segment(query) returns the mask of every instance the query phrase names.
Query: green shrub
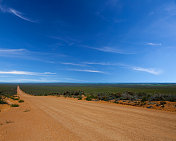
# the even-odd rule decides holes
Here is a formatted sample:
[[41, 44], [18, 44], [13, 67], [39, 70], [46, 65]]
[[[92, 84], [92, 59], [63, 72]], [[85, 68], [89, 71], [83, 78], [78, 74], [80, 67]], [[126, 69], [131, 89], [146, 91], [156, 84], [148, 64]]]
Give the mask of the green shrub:
[[11, 104], [11, 107], [19, 107], [19, 105], [17, 104]]
[[87, 101], [91, 101], [92, 100], [91, 96], [87, 96], [86, 99]]
[[82, 96], [78, 96], [78, 100], [82, 100]]
[[22, 103], [24, 102], [24, 100], [20, 100], [17, 102]]
[[2, 99], [0, 99], [0, 104], [7, 104], [7, 102]]

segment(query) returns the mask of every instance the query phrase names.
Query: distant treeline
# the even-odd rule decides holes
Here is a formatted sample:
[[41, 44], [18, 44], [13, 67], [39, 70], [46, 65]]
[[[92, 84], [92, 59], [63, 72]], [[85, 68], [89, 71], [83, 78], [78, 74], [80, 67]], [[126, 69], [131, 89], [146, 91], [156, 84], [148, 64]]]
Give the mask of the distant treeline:
[[80, 99], [82, 99], [82, 97], [86, 97], [86, 100], [101, 100], [108, 101], [112, 100], [116, 101], [121, 100], [129, 100], [134, 101], [138, 100], [143, 101], [176, 101], [176, 85], [174, 84], [71, 84], [22, 84], [21, 83], [20, 88], [28, 94], [41, 96], [54, 95], [58, 96], [62, 95], [66, 97], [72, 97]]

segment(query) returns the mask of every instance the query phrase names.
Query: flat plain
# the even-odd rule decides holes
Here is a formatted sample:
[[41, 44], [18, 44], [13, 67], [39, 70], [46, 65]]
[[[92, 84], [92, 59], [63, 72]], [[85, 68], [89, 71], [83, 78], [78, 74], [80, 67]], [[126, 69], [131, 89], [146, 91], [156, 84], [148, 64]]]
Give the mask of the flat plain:
[[123, 141], [166, 141], [176, 141], [176, 112], [170, 112], [129, 106], [106, 102], [88, 101], [83, 100], [81, 101], [71, 98], [58, 97], [54, 96], [32, 96], [25, 93], [18, 87], [17, 92], [21, 99], [22, 99], [26, 102], [20, 104], [20, 107], [15, 107], [8, 110], [0, 113], [0, 135], [1, 141], [64, 141]]

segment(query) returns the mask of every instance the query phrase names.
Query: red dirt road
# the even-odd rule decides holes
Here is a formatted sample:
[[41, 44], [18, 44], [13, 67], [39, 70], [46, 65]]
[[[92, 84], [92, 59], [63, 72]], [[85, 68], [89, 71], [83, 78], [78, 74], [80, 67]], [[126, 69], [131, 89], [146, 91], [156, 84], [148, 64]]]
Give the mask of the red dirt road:
[[18, 93], [25, 102], [21, 104], [19, 108], [9, 108], [11, 109], [0, 113], [0, 141], [176, 141], [176, 113], [161, 111], [121, 105], [109, 103], [92, 102], [84, 101], [80, 101], [72, 99], [59, 97], [49, 96], [32, 96], [28, 95], [23, 92], [18, 88]]

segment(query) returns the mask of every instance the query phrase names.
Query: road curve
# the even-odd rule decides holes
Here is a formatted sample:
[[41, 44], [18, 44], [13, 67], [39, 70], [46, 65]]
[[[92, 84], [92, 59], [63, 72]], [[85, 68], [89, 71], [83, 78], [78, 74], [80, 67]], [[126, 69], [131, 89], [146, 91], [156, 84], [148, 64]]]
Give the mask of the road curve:
[[19, 108], [11, 108], [10, 110], [0, 113], [0, 137], [1, 141], [176, 141], [176, 113], [146, 109], [142, 108], [127, 106], [120, 105], [111, 103], [91, 102], [85, 101], [80, 101], [73, 99], [60, 97], [48, 96], [32, 96], [25, 94], [18, 86], [17, 91], [20, 96], [25, 102], [21, 104]]

